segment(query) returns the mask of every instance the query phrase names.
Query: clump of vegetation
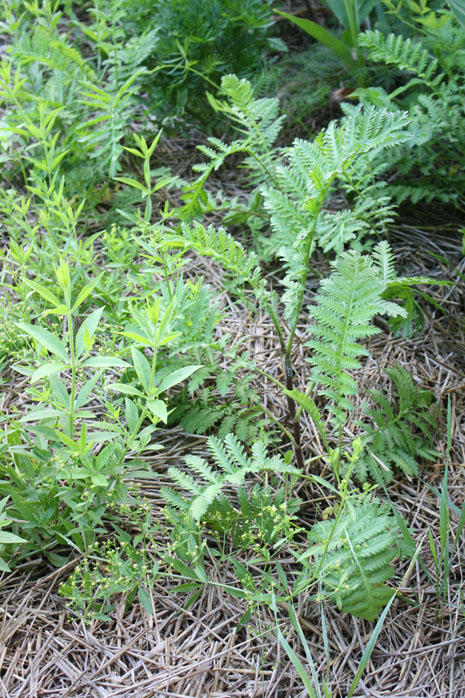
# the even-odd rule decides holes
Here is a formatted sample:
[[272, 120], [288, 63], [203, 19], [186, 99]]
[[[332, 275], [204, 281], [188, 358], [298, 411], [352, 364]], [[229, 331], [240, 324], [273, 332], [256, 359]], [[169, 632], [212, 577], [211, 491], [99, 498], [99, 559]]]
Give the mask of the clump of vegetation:
[[[15, 574], [35, 560], [59, 569], [77, 563], [59, 587], [71, 613], [86, 621], [110, 622], [138, 602], [152, 615], [156, 585], [176, 583], [173, 592], [187, 593], [186, 610], [212, 585], [240, 601], [246, 609], [239, 625], [265, 614], [310, 696], [330, 695], [326, 674], [322, 689], [296, 609], [332, 604], [341, 611], [377, 624], [347, 695], [353, 695], [389, 610], [421, 552], [387, 487], [420, 479], [423, 466], [438, 458], [437, 435], [441, 419], [434, 393], [403, 367], [392, 363], [367, 387], [362, 371], [376, 358], [372, 340], [390, 334], [410, 338], [424, 323], [416, 298], [419, 286], [448, 283], [425, 275], [402, 275], [389, 234], [401, 202], [440, 199], [462, 207], [461, 152], [464, 86], [461, 78], [464, 31], [451, 12], [412, 7], [407, 38], [360, 26], [385, 16], [378, 2], [326, 3], [347, 31], [340, 38], [313, 20], [295, 21], [320, 41], [359, 86], [337, 117], [283, 145], [289, 131], [279, 98], [283, 93], [299, 126], [306, 126], [304, 111], [330, 98], [325, 74], [315, 72], [318, 48], [309, 72], [290, 57], [265, 74], [266, 54], [283, 46], [271, 36], [271, 1], [164, 2], [24, 3], [7, 0], [1, 30], [8, 46], [0, 65], [0, 159], [4, 168], [0, 205], [1, 260], [0, 365], [6, 376], [0, 449], [0, 571]], [[429, 538], [438, 610], [445, 603], [451, 558], [449, 510], [458, 514], [457, 538], [464, 527], [465, 513], [448, 500], [448, 461], [440, 496], [440, 546]], [[187, 128], [197, 116], [206, 133], [193, 170], [174, 173], [174, 149], [155, 121]], [[307, 656], [308, 672], [283, 632], [283, 609]], [[292, 65], [296, 82], [279, 88], [278, 97], [262, 92]], [[387, 66], [386, 90], [375, 83], [374, 61]], [[236, 186], [218, 192], [218, 179], [227, 169]], [[223, 139], [207, 128], [212, 119], [225, 126]], [[266, 337], [249, 331], [259, 319], [266, 324]], [[309, 99], [301, 86], [313, 76], [315, 89]], [[386, 1], [383, 7], [405, 22], [405, 15]], [[172, 443], [190, 443], [180, 458]], [[261, 342], [273, 345], [265, 364]], [[240, 337], [231, 329], [240, 316]]]

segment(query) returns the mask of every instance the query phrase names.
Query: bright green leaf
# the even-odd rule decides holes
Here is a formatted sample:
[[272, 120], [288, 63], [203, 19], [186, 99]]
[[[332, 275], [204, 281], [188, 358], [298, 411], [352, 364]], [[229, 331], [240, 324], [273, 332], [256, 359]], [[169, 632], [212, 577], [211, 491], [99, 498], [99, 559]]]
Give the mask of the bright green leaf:
[[166, 423], [168, 418], [168, 414], [166, 405], [164, 401], [159, 399], [153, 399], [147, 401], [147, 406], [150, 411], [163, 422]]
[[132, 346], [131, 353], [135, 369], [138, 377], [146, 393], [150, 395], [151, 389], [151, 368], [149, 363], [145, 356], [138, 350]]
[[0, 544], [13, 544], [27, 542], [26, 540], [16, 535], [9, 532], [3, 531], [0, 530]]
[[88, 359], [82, 363], [82, 367], [106, 368], [115, 367], [123, 367], [125, 368], [131, 365], [121, 359], [115, 357], [105, 356], [96, 356]]
[[158, 388], [159, 393], [169, 389], [169, 388], [182, 382], [186, 379], [196, 371], [203, 367], [203, 365], [191, 365], [180, 368], [174, 371], [164, 378]]
[[154, 615], [154, 610], [152, 601], [151, 597], [148, 593], [143, 587], [139, 587], [138, 592], [138, 598], [144, 609], [149, 615]]
[[34, 338], [37, 342], [46, 348], [50, 352], [69, 362], [69, 358], [65, 347], [61, 341], [53, 334], [49, 331], [39, 326], [33, 325], [26, 323], [16, 323], [18, 327]]
[[92, 483], [96, 486], [107, 487], [109, 483], [108, 479], [105, 475], [98, 473], [91, 475], [91, 479]]
[[41, 379], [67, 369], [69, 367], [64, 364], [56, 362], [51, 362], [41, 366], [32, 374], [31, 379], [31, 383], [35, 383]]

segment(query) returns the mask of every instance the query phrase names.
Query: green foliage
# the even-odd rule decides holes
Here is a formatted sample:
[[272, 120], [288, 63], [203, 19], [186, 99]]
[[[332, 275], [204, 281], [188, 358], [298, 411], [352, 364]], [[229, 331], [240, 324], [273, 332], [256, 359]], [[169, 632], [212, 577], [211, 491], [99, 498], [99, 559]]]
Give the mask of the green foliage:
[[[265, 445], [261, 442], [254, 443], [249, 458], [242, 443], [232, 434], [228, 434], [225, 438], [223, 443], [215, 437], [209, 437], [207, 447], [218, 470], [214, 470], [202, 457], [190, 456], [186, 458], [186, 464], [195, 475], [195, 477], [177, 468], [169, 468], [168, 472], [171, 478], [178, 486], [194, 496], [189, 506], [189, 514], [197, 521], [203, 518], [208, 511], [210, 506], [228, 484], [238, 486], [242, 485], [247, 475], [265, 472], [295, 474], [299, 472], [295, 467], [287, 464], [277, 456], [271, 457], [267, 456]], [[164, 488], [162, 492], [164, 498], [170, 504], [184, 509], [183, 501], [172, 489]], [[198, 481], [198, 476], [208, 484], [203, 485]]]
[[255, 484], [249, 493], [245, 487], [239, 487], [237, 494], [237, 507], [233, 505], [229, 498], [223, 493], [210, 505], [205, 517], [205, 522], [209, 529], [215, 532], [220, 544], [225, 536], [231, 536], [234, 545], [245, 550], [253, 548], [260, 550], [265, 546], [271, 546], [283, 540], [287, 542], [291, 540], [296, 532], [295, 524], [301, 500], [297, 498], [286, 497], [285, 489], [281, 487], [273, 492], [272, 488]]
[[215, 231], [212, 226], [207, 229], [198, 222], [191, 226], [183, 225], [180, 231], [172, 231], [161, 228], [155, 228], [153, 238], [155, 249], [167, 250], [172, 249], [192, 250], [200, 255], [208, 257], [218, 262], [225, 271], [230, 274], [232, 278], [233, 288], [240, 292], [240, 288], [246, 284], [250, 285], [254, 292], [256, 297], [264, 302], [269, 302], [270, 296], [265, 287], [256, 255], [252, 252], [247, 253], [241, 244], [222, 228]]
[[357, 385], [355, 379], [347, 372], [361, 367], [357, 356], [368, 354], [367, 350], [359, 344], [360, 340], [381, 331], [370, 323], [375, 314], [397, 315], [406, 313], [400, 307], [382, 298], [386, 287], [385, 283], [380, 277], [370, 258], [355, 251], [350, 251], [343, 254], [334, 264], [334, 272], [329, 278], [322, 281], [320, 290], [315, 298], [316, 304], [309, 309], [309, 315], [316, 320], [316, 324], [310, 328], [314, 338], [307, 344], [314, 351], [310, 360], [313, 366], [312, 377], [320, 386], [319, 392], [331, 401], [327, 408], [335, 415], [336, 421], [342, 423], [345, 419], [347, 410], [354, 409], [349, 397], [357, 393]]
[[396, 178], [389, 190], [399, 202], [409, 198], [414, 204], [423, 199], [427, 201], [437, 198], [460, 206], [463, 202], [465, 183], [460, 145], [463, 141], [465, 120], [463, 79], [465, 67], [464, 56], [465, 40], [463, 30], [458, 29], [452, 15], [443, 15], [440, 21], [435, 13], [430, 13], [428, 22], [423, 23], [424, 37], [406, 38], [392, 34], [385, 36], [378, 30], [365, 32], [360, 38], [360, 45], [366, 49], [371, 60], [393, 66], [407, 74], [402, 83], [389, 94], [380, 86], [356, 90], [363, 104], [375, 104], [391, 109], [408, 109], [410, 118], [409, 135], [406, 148], [397, 148], [385, 166], [396, 170]]
[[0, 550], [1, 554], [0, 559], [0, 572], [11, 572], [10, 568], [3, 558], [5, 547], [6, 546], [21, 544], [26, 542], [26, 540], [8, 531], [2, 530], [11, 523], [11, 520], [5, 517], [4, 511], [9, 497], [4, 497], [0, 502]]
[[92, 545], [64, 583], [60, 585], [59, 594], [67, 599], [67, 607], [86, 622], [93, 620], [111, 621], [111, 612], [115, 609], [117, 600], [124, 594], [126, 608], [130, 607], [136, 596], [146, 611], [153, 616], [153, 608], [150, 592], [159, 574], [159, 562], [151, 560], [148, 553], [149, 547], [156, 548], [156, 539], [157, 525], [153, 522], [149, 507], [146, 502], [139, 502], [138, 506], [120, 507], [118, 513], [122, 516], [130, 516], [131, 527], [140, 526], [140, 532], [132, 536], [114, 523], [117, 540], [108, 540]]
[[360, 72], [360, 65], [353, 57], [350, 44], [342, 40], [319, 24], [311, 20], [294, 16], [284, 12], [276, 11], [281, 15], [295, 24], [319, 42], [330, 48], [335, 55], [343, 62], [347, 70], [355, 77]]
[[279, 40], [269, 38], [272, 22], [271, 1], [265, 0], [216, 0], [206, 3], [201, 0], [160, 0], [154, 13], [152, 3], [144, 3], [151, 15], [150, 20], [158, 30], [153, 57], [153, 65], [163, 68], [157, 75], [157, 86], [154, 92], [156, 103], [160, 104], [169, 120], [173, 114], [188, 113], [198, 121], [206, 123], [202, 96], [207, 84], [214, 85], [222, 75], [233, 72], [242, 75], [248, 76], [261, 67], [265, 51], [286, 48]]
[[178, 214], [182, 219], [189, 221], [195, 216], [200, 214], [206, 202], [206, 195], [204, 185], [211, 174], [222, 166], [226, 158], [239, 152], [246, 155], [245, 164], [251, 172], [254, 183], [273, 177], [273, 145], [279, 133], [284, 116], [279, 116], [279, 100], [272, 98], [255, 98], [250, 82], [235, 75], [227, 75], [222, 78], [220, 95], [227, 99], [219, 99], [207, 93], [209, 101], [214, 110], [227, 116], [241, 137], [227, 144], [217, 137], [208, 138], [209, 146], [198, 146], [199, 150], [209, 158], [209, 162], [196, 164], [193, 169], [200, 173], [196, 180], [185, 188], [183, 199], [187, 202]]
[[[7, 509], [8, 517], [15, 520], [14, 528], [18, 533], [27, 532], [27, 543], [21, 546], [21, 556], [43, 550], [54, 561], [51, 549], [57, 542], [84, 552], [104, 530], [112, 508], [132, 502], [127, 481], [131, 477], [148, 475], [147, 465], [137, 456], [160, 446], [152, 438], [158, 423], [167, 421], [166, 391], [190, 377], [201, 366], [187, 364], [161, 373], [157, 369], [158, 350], [173, 341], [178, 335], [171, 331], [170, 322], [174, 312], [174, 301], [162, 307], [161, 298], [154, 298], [143, 311], [132, 307], [133, 325], [119, 334], [129, 341], [123, 352], [131, 361], [94, 351], [103, 308], [99, 308], [79, 319], [79, 312], [96, 287], [99, 278], [92, 280], [74, 296], [69, 265], [64, 261], [55, 270], [60, 296], [36, 281], [25, 278], [24, 283], [48, 305], [46, 314], [65, 316], [64, 328], [59, 335], [38, 323], [17, 323], [18, 328], [30, 339], [32, 351], [14, 368], [30, 378], [31, 387], [25, 392], [36, 405], [28, 408], [20, 419], [10, 419], [6, 433], [8, 455], [1, 464], [0, 493], [12, 499]], [[103, 385], [103, 376], [116, 370], [124, 372], [121, 382], [110, 379]], [[107, 393], [122, 396], [112, 403], [105, 399]], [[96, 400], [103, 418], [95, 419]], [[152, 351], [150, 360], [144, 355], [144, 351]], [[76, 331], [76, 319], [81, 323]]]
[[[264, 431], [271, 421], [264, 417], [260, 405], [260, 394], [251, 384], [255, 377], [254, 364], [246, 355], [237, 356], [236, 350], [217, 349], [210, 358], [211, 364], [198, 372], [198, 379], [190, 380], [187, 388], [180, 393], [175, 408], [170, 416], [170, 423], [180, 423], [188, 433], [204, 434], [209, 433], [214, 426], [220, 440], [230, 433], [235, 433], [239, 439], [249, 444], [258, 438], [271, 440], [270, 430]], [[221, 359], [228, 358], [228, 366], [225, 370], [221, 365]]]
[[[293, 320], [300, 310], [299, 297], [308, 272], [308, 261], [317, 241], [325, 251], [335, 250], [339, 255], [347, 244], [360, 243], [361, 237], [378, 232], [393, 218], [388, 198], [380, 195], [380, 187], [375, 183], [370, 162], [379, 153], [402, 143], [406, 137], [404, 132], [407, 122], [405, 115], [396, 116], [389, 112], [373, 108], [364, 111], [357, 107], [339, 126], [334, 120], [313, 142], [298, 139], [285, 154], [287, 163], [276, 165], [276, 184], [262, 188], [265, 207], [269, 211], [273, 234], [266, 242], [266, 248], [282, 258], [288, 271], [283, 282], [287, 289], [284, 299], [287, 317]], [[324, 211], [324, 205], [338, 184], [344, 193], [353, 199], [352, 207], [333, 213]], [[359, 186], [361, 180], [364, 184], [363, 189]]]
[[439, 454], [433, 450], [433, 435], [437, 429], [437, 420], [432, 408], [434, 401], [433, 392], [419, 389], [414, 383], [410, 374], [401, 367], [392, 367], [385, 370], [397, 394], [391, 401], [379, 390], [370, 391], [371, 398], [376, 406], [371, 407], [366, 403], [361, 406], [364, 417], [371, 419], [371, 424], [361, 420], [358, 425], [364, 429], [363, 441], [364, 449], [353, 470], [353, 475], [362, 483], [369, 477], [378, 482], [392, 482], [395, 470], [399, 470], [410, 476], [418, 475], [418, 458], [433, 461]]
[[344, 71], [335, 55], [323, 45], [313, 45], [306, 50], [284, 54], [278, 62], [271, 60], [266, 64], [265, 70], [252, 79], [256, 95], [265, 95], [278, 94], [282, 113], [286, 116], [281, 134], [281, 142], [288, 130], [294, 135], [297, 128], [299, 135], [310, 137], [315, 131], [315, 121], [323, 114], [327, 114], [330, 109], [331, 90], [337, 88]]
[[[270, 217], [272, 235], [266, 238], [261, 235], [256, 237], [262, 255], [282, 257], [286, 273], [284, 277], [286, 318], [294, 325], [300, 312], [310, 259], [317, 241], [325, 251], [335, 250], [340, 255], [347, 244], [360, 244], [363, 237], [381, 232], [392, 219], [393, 212], [389, 199], [383, 192], [383, 184], [374, 180], [377, 173], [371, 162], [385, 150], [399, 146], [406, 140], [405, 130], [408, 122], [405, 114], [397, 114], [374, 107], [366, 109], [354, 108], [340, 125], [334, 121], [312, 142], [298, 139], [280, 155], [272, 146], [280, 127], [277, 100], [254, 100], [250, 83], [232, 76], [223, 79], [223, 92], [229, 96], [227, 102], [210, 97], [211, 104], [228, 116], [244, 135], [227, 146], [218, 139], [209, 139], [216, 149], [202, 148], [211, 161], [197, 166], [202, 174], [186, 192], [187, 203], [180, 212], [182, 217], [189, 217], [202, 211], [200, 203], [204, 194], [204, 185], [212, 171], [223, 164], [225, 157], [239, 151], [246, 154], [245, 165], [252, 173], [257, 193]], [[338, 188], [351, 203], [345, 210], [331, 213], [323, 209], [330, 197]]]
[[[132, 61], [123, 80], [123, 70], [118, 76], [118, 65], [122, 60], [116, 43], [112, 55], [107, 50], [102, 65], [96, 64], [75, 45], [71, 44], [62, 12], [55, 12], [50, 2], [41, 6], [29, 4], [19, 20], [18, 30], [13, 37], [9, 56], [5, 56], [0, 67], [0, 98], [5, 105], [3, 120], [13, 135], [12, 144], [21, 144], [22, 175], [32, 180], [37, 188], [46, 176], [49, 191], [57, 190], [62, 175], [66, 175], [67, 194], [71, 197], [76, 193], [88, 193], [103, 180], [116, 174], [121, 167], [122, 141], [132, 121], [142, 71], [137, 69], [137, 61]], [[29, 31], [25, 30], [30, 23], [33, 28]]]
[[391, 598], [393, 590], [384, 584], [394, 575], [394, 569], [390, 563], [399, 556], [398, 533], [395, 518], [389, 514], [386, 506], [380, 504], [376, 498], [371, 500], [365, 495], [349, 498], [345, 507], [336, 518], [323, 520], [314, 525], [308, 535], [310, 547], [304, 557], [311, 557], [322, 585], [322, 594], [334, 600], [340, 609], [353, 615], [372, 621]]
[[[394, 214], [382, 159], [411, 141], [416, 111], [393, 98], [384, 106], [354, 106], [310, 140], [296, 139], [289, 148], [276, 147], [283, 123], [277, 98], [258, 97], [244, 76], [261, 65], [260, 51], [269, 46], [270, 2], [257, 0], [204, 3], [98, 0], [83, 7], [71, 2], [26, 3], [7, 30], [9, 44], [0, 68], [0, 158], [7, 184], [0, 192], [0, 223], [3, 235], [0, 363], [27, 380], [21, 401], [8, 406], [0, 457], [0, 569], [40, 554], [59, 567], [73, 551], [83, 559], [61, 590], [77, 614], [108, 621], [121, 593], [130, 605], [137, 595], [148, 614], [153, 612], [150, 593], [158, 576], [177, 577], [179, 592], [192, 591], [187, 607], [208, 583], [211, 561], [222, 560], [236, 576], [234, 586], [221, 586], [249, 602], [249, 613], [279, 593], [286, 604], [307, 590], [333, 599], [345, 610], [372, 620], [392, 594], [384, 585], [398, 551], [394, 521], [378, 502], [349, 489], [351, 476], [375, 475], [374, 463], [407, 470], [413, 459], [432, 457], [430, 396], [400, 370], [387, 371], [399, 394], [394, 402], [374, 390], [349, 457], [342, 425], [357, 389], [356, 376], [377, 313], [403, 319], [413, 303], [411, 288], [426, 279], [398, 277], [387, 242], [372, 248], [373, 237], [383, 235]], [[197, 179], [185, 186], [180, 209], [171, 200], [157, 206], [160, 190], [176, 183], [165, 167], [154, 164], [162, 132], [152, 121], [154, 103], [171, 124], [183, 112], [192, 114], [203, 104], [205, 80], [212, 89], [221, 74], [221, 89], [206, 98], [219, 117], [226, 117], [236, 131], [229, 143], [213, 137], [200, 149], [207, 161], [196, 167]], [[188, 454], [185, 466], [167, 470], [175, 486], [164, 489], [166, 528], [159, 537], [146, 503], [139, 506], [141, 478], [158, 485], [145, 457], [160, 447], [160, 428], [180, 423], [188, 430], [208, 434], [207, 459]], [[406, 43], [392, 48], [395, 69], [417, 71], [409, 90], [425, 90], [417, 99], [431, 118], [439, 118], [439, 97], [456, 59], [443, 55], [432, 69], [423, 52]], [[220, 323], [232, 311], [267, 316], [282, 363], [266, 372], [241, 342], [223, 332]], [[332, 518], [312, 527], [308, 552], [304, 553], [294, 484], [300, 477], [329, 490]], [[208, 178], [231, 156], [241, 155], [245, 174], [242, 181], [251, 194], [231, 201], [207, 192]], [[302, 308], [311, 302], [303, 344], [312, 349], [308, 386], [296, 389], [295, 336], [301, 330]], [[298, 428], [302, 409], [311, 417], [321, 438], [323, 454], [309, 460]], [[331, 273], [309, 299], [315, 247], [333, 259]], [[287, 415], [274, 413], [258, 379], [262, 373], [287, 402]], [[219, 201], [229, 230], [191, 221], [213, 211]], [[194, 255], [215, 263], [215, 277], [211, 287], [198, 275]], [[232, 236], [233, 223], [252, 228], [257, 253]], [[281, 259], [270, 276], [261, 269], [260, 259]], [[312, 461], [324, 462], [328, 481], [313, 472]], [[291, 568], [275, 558], [282, 551], [293, 555]], [[231, 545], [242, 553], [243, 563], [230, 554]], [[274, 437], [278, 427], [286, 439], [283, 444]], [[370, 11], [359, 2], [347, 7]]]

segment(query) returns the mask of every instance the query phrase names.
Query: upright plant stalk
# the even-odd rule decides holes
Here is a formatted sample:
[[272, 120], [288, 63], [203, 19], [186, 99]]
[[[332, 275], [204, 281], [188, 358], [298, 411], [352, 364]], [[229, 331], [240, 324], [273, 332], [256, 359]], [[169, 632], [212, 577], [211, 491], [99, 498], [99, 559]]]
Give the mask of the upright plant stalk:
[[76, 363], [74, 339], [72, 312], [70, 307], [67, 317], [68, 322], [69, 342], [71, 361], [71, 370], [72, 374], [71, 383], [68, 424], [69, 428], [69, 437], [73, 440], [74, 432], [74, 422], [75, 404], [76, 382]]
[[[292, 361], [292, 351], [294, 339], [303, 303], [309, 270], [309, 264], [313, 248], [314, 237], [319, 214], [334, 178], [333, 176], [324, 189], [319, 198], [318, 205], [314, 217], [313, 224], [305, 242], [305, 248], [303, 257], [304, 261], [304, 266], [300, 282], [300, 286], [296, 306], [294, 310], [295, 315], [283, 353], [285, 380], [286, 387], [288, 391], [294, 390], [293, 377], [294, 371]], [[301, 439], [300, 418], [301, 410], [297, 411], [295, 401], [289, 396], [287, 396], [287, 402], [289, 419], [292, 425], [295, 443], [294, 449], [297, 462], [300, 468], [304, 469], [305, 461], [303, 456]]]

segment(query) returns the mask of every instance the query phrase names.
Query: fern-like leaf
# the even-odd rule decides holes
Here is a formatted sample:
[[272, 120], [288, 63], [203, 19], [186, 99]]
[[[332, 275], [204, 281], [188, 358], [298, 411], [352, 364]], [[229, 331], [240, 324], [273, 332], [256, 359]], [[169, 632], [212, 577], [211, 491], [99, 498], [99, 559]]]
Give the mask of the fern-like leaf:
[[367, 354], [367, 350], [358, 342], [380, 331], [370, 323], [375, 314], [386, 314], [390, 315], [405, 314], [402, 308], [382, 298], [386, 285], [380, 278], [374, 265], [369, 256], [364, 256], [354, 250], [343, 254], [334, 264], [335, 269], [331, 276], [322, 282], [320, 290], [315, 299], [316, 304], [309, 309], [309, 314], [316, 322], [311, 329], [314, 339], [306, 344], [314, 351], [310, 361], [313, 365], [312, 378], [320, 384], [320, 393], [330, 399], [332, 403], [327, 407], [335, 416], [337, 421], [343, 421], [347, 410], [353, 409], [350, 397], [357, 394], [357, 385], [354, 379], [347, 371], [360, 368], [358, 357]]
[[372, 621], [391, 597], [393, 591], [384, 584], [393, 576], [394, 570], [390, 563], [399, 555], [397, 526], [394, 517], [390, 516], [386, 508], [375, 499], [371, 501], [364, 495], [350, 497], [341, 515], [336, 518], [321, 521], [313, 526], [309, 534], [310, 549], [305, 553], [305, 557], [312, 557], [313, 565], [322, 584], [323, 592], [335, 601], [340, 609], [353, 615]]
[[367, 49], [369, 57], [373, 60], [385, 63], [416, 74], [427, 83], [437, 85], [444, 76], [440, 74], [433, 78], [438, 69], [438, 61], [418, 42], [392, 33], [387, 36], [383, 35], [379, 30], [371, 30], [358, 35], [359, 45]]
[[362, 440], [365, 447], [353, 470], [353, 475], [361, 482], [365, 482], [369, 477], [378, 482], [383, 481], [388, 482], [392, 480], [395, 470], [402, 470], [407, 476], [418, 475], [418, 459], [433, 460], [438, 455], [433, 449], [433, 435], [437, 428], [436, 416], [432, 407], [434, 396], [430, 391], [419, 389], [414, 383], [410, 374], [401, 367], [386, 368], [387, 374], [391, 380], [397, 394], [391, 403], [378, 389], [370, 392], [373, 402], [378, 406], [369, 408], [365, 402], [362, 406], [364, 414], [371, 422], [359, 421], [358, 425], [364, 428]]
[[[164, 489], [161, 494], [168, 503], [183, 509], [188, 508], [190, 514], [197, 522], [206, 514], [210, 506], [216, 499], [227, 484], [238, 486], [242, 485], [248, 474], [270, 471], [276, 473], [286, 473], [293, 474], [300, 473], [297, 469], [283, 461], [278, 457], [268, 457], [265, 445], [261, 442], [257, 442], [253, 445], [251, 458], [247, 455], [243, 444], [232, 434], [228, 434], [222, 442], [214, 437], [210, 437], [207, 442], [207, 447], [216, 466], [215, 470], [202, 458], [195, 456], [189, 456], [186, 460], [186, 464], [201, 480], [195, 478], [177, 468], [170, 468], [167, 473], [177, 485], [194, 496], [189, 505], [184, 505], [184, 500], [177, 498], [168, 490]], [[200, 481], [207, 481], [206, 485]]]
[[153, 239], [157, 248], [168, 249], [182, 248], [186, 250], [191, 249], [200, 255], [210, 257], [219, 263], [225, 271], [229, 272], [239, 284], [250, 284], [257, 298], [267, 304], [272, 300], [269, 293], [265, 287], [265, 283], [262, 278], [257, 258], [253, 252], [247, 253], [239, 242], [221, 228], [216, 231], [211, 226], [207, 229], [199, 223], [191, 225], [183, 224], [181, 233], [174, 231], [169, 231], [161, 228], [154, 231]]

